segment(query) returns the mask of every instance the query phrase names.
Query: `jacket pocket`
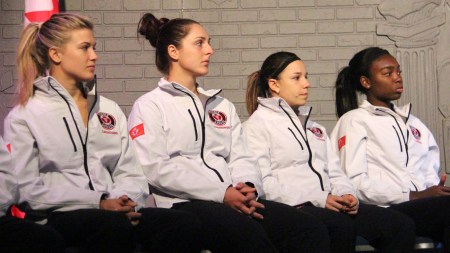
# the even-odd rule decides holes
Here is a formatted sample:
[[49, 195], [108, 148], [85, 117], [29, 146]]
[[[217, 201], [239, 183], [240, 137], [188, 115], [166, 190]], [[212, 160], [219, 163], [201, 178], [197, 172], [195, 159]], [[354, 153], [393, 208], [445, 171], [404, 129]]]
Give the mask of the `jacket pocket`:
[[63, 117], [63, 120], [64, 122], [68, 133], [74, 148], [74, 152], [77, 152], [77, 148], [72, 135], [70, 129], [70, 128], [67, 121], [65, 117]]
[[195, 141], [199, 140], [198, 139], [198, 135], [196, 123], [195, 119], [190, 109], [188, 109], [188, 111], [191, 117], [193, 123], [195, 135]]
[[400, 139], [400, 136], [396, 128], [394, 127], [396, 126], [392, 126], [397, 136], [400, 148], [400, 152], [403, 152], [402, 143]]
[[302, 143], [300, 141], [294, 133], [292, 129], [288, 127], [288, 129], [297, 141], [299, 144], [302, 150], [304, 150]]

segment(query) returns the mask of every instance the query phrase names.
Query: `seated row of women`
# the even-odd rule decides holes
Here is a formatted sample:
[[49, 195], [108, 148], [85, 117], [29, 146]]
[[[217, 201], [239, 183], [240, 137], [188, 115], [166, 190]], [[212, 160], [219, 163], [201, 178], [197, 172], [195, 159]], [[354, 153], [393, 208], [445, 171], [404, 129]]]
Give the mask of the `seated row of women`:
[[[336, 103], [339, 120], [330, 137], [323, 126], [310, 120], [311, 108], [306, 106], [310, 84], [305, 63], [292, 52], [277, 52], [267, 57], [260, 69], [249, 76], [246, 100], [250, 118], [242, 125], [232, 103], [219, 95], [222, 90], [206, 90], [197, 84], [197, 78], [207, 75], [213, 50], [208, 33], [198, 22], [188, 19], [158, 19], [151, 13], [144, 14], [138, 25], [138, 32], [146, 38], [155, 49], [155, 65], [163, 75], [156, 88], [135, 101], [128, 120], [116, 103], [97, 94], [95, 72], [97, 57], [92, 23], [84, 17], [68, 13], [56, 14], [42, 24], [29, 24], [23, 32], [17, 52], [19, 102], [5, 119], [5, 143], [1, 143], [0, 185], [1, 189], [0, 252], [64, 252], [65, 247], [79, 247], [85, 252], [133, 252], [137, 245], [142, 252], [199, 252], [206, 249], [215, 252], [354, 252], [356, 235], [362, 236], [380, 252], [413, 252], [415, 235], [423, 235], [444, 243], [445, 251], [450, 253], [450, 188], [444, 185], [445, 177], [439, 178], [439, 151], [433, 136], [423, 123], [411, 114], [410, 105], [400, 108], [391, 103], [400, 97], [404, 90], [399, 63], [385, 49], [369, 48], [360, 51], [338, 75], [336, 83]], [[358, 106], [356, 91], [366, 94], [367, 100]], [[147, 201], [151, 191], [158, 207], [149, 207]]]

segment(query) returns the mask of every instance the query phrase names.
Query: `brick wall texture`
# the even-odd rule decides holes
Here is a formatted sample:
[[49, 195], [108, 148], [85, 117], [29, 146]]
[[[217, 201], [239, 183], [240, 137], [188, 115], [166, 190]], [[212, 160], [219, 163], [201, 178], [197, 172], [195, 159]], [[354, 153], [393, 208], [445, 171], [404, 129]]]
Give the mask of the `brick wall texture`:
[[[154, 64], [154, 49], [144, 40], [138, 40], [136, 33], [137, 22], [144, 13], [151, 12], [158, 17], [183, 17], [195, 19], [205, 27], [211, 37], [215, 53], [211, 61], [209, 75], [198, 80], [206, 88], [223, 88], [223, 96], [234, 102], [242, 120], [246, 120], [245, 99], [246, 76], [259, 68], [263, 60], [271, 53], [282, 50], [295, 52], [305, 61], [311, 82], [309, 103], [313, 108], [312, 119], [326, 126], [330, 132], [336, 121], [333, 94], [334, 81], [340, 68], [346, 65], [353, 54], [363, 48], [376, 45], [393, 51], [394, 43], [385, 37], [376, 35], [376, 26], [385, 21], [376, 8], [381, 0], [64, 0], [65, 11], [77, 13], [90, 17], [95, 22], [95, 33], [99, 58], [97, 70], [98, 83], [101, 94], [116, 101], [127, 114], [135, 99], [155, 87], [160, 75]], [[15, 63], [15, 52], [23, 21], [24, 0], [1, 0], [0, 17], [0, 88], [0, 106], [1, 133], [3, 128], [3, 118], [14, 103], [14, 83], [16, 78]]]

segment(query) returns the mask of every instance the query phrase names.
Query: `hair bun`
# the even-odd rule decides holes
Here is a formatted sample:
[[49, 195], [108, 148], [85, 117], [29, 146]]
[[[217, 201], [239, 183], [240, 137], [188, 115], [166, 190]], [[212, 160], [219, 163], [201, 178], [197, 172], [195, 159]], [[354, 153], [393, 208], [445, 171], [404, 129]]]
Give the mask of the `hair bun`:
[[161, 30], [163, 26], [167, 24], [170, 20], [167, 18], [163, 18], [165, 17], [159, 19], [159, 30]]
[[143, 15], [143, 16], [140, 20], [138, 26], [137, 32], [148, 40], [153, 47], [156, 47], [157, 41], [158, 41], [159, 33], [163, 26], [169, 22], [169, 19], [165, 18], [162, 18], [158, 20], [154, 15], [150, 13], [147, 13]]

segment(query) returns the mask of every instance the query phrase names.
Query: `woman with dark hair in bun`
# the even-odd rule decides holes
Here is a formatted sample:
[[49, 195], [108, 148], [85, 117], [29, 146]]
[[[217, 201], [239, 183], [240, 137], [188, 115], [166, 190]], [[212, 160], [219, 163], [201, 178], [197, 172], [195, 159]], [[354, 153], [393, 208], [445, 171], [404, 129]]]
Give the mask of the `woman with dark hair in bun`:
[[265, 200], [259, 170], [255, 167], [257, 163], [243, 140], [241, 124], [233, 104], [219, 95], [222, 90], [205, 90], [199, 86], [196, 79], [207, 74], [211, 56], [214, 52], [210, 44], [210, 39], [204, 28], [194, 20], [178, 18], [170, 20], [163, 18], [158, 20], [154, 15], [148, 13], [143, 16], [138, 25], [138, 32], [145, 37], [156, 50], [156, 66], [164, 76], [160, 80], [157, 88], [139, 98], [134, 104], [129, 119], [128, 128], [143, 169], [159, 207], [188, 211], [198, 216], [203, 224], [203, 240], [205, 247], [214, 252], [329, 252], [329, 240], [325, 226], [315, 218], [286, 205]]

